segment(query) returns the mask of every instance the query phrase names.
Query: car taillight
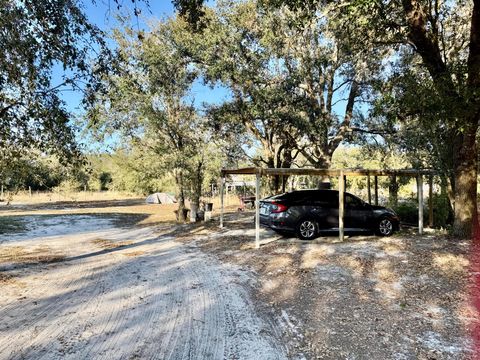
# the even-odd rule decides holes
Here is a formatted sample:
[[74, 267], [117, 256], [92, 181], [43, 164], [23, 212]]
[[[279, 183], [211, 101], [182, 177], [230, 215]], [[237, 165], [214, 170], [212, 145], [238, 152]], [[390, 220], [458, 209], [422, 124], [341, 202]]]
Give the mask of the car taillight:
[[274, 207], [272, 211], [270, 212], [275, 213], [280, 213], [285, 211], [289, 208], [285, 205], [280, 203], [273, 202]]

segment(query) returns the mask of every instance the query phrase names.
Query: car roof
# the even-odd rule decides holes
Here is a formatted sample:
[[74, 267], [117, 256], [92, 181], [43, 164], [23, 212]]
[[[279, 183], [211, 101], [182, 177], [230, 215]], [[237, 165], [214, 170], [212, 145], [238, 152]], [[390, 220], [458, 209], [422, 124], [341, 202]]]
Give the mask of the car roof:
[[[282, 199], [286, 199], [291, 197], [295, 197], [295, 195], [307, 194], [309, 193], [322, 194], [320, 193], [327, 194], [332, 194], [333, 193], [338, 194], [338, 190], [334, 189], [303, 189], [301, 190], [295, 190], [267, 197], [269, 200]], [[359, 197], [353, 194], [346, 192], [344, 194], [349, 195], [360, 199]]]
[[286, 198], [291, 197], [296, 195], [312, 193], [338, 193], [338, 191], [337, 190], [323, 189], [303, 189], [301, 190], [294, 190], [292, 191], [279, 194], [269, 197], [271, 199], [275, 199]]

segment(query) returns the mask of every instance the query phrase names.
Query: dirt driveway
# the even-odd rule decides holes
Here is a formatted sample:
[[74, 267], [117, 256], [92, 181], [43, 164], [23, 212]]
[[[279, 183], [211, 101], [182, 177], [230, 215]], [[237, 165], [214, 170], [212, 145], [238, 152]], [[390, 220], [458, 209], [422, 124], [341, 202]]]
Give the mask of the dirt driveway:
[[336, 237], [321, 237], [313, 241], [302, 241], [291, 238], [284, 238], [266, 230], [261, 231], [263, 244], [260, 249], [254, 251], [254, 232], [251, 214], [227, 216], [224, 229], [200, 226], [183, 240], [189, 245], [195, 244], [209, 254], [214, 254], [226, 264], [236, 264], [254, 273], [257, 280], [254, 295], [255, 303], [270, 313], [279, 323], [289, 356], [294, 358], [300, 355], [308, 359], [364, 359], [381, 360], [390, 359], [435, 360], [480, 359], [478, 343], [471, 338], [476, 335], [480, 318], [471, 299], [479, 299], [480, 290], [479, 273], [472, 265], [471, 243], [449, 238], [441, 233], [428, 232], [423, 236], [407, 230], [388, 238], [372, 236], [352, 236], [339, 243]]
[[0, 359], [63, 359], [67, 358], [164, 359], [285, 359], [286, 350], [280, 341], [276, 324], [267, 317], [257, 313], [248, 290], [255, 281], [251, 273], [238, 266], [222, 263], [200, 251], [196, 245], [186, 245], [176, 242], [169, 225], [152, 226], [124, 229], [118, 227], [118, 219], [86, 215], [21, 217], [21, 222], [28, 224], [23, 231], [0, 235]]
[[[0, 227], [10, 233], [0, 234], [0, 359], [120, 358], [197, 359], [429, 359], [475, 359], [477, 343], [472, 340], [472, 324], [480, 324], [480, 318], [472, 304], [469, 288], [480, 273], [472, 270], [469, 244], [434, 233], [421, 236], [405, 232], [389, 238], [367, 237], [352, 237], [340, 244], [333, 238], [320, 238], [312, 242], [283, 238], [267, 230], [262, 231], [263, 245], [254, 250], [252, 214], [228, 214], [225, 229], [218, 229], [218, 222], [179, 226], [164, 222], [171, 209], [160, 212], [159, 208], [121, 202], [84, 209], [80, 207], [55, 209], [19, 208], [0, 213]], [[476, 293], [480, 295], [480, 283], [474, 282]]]

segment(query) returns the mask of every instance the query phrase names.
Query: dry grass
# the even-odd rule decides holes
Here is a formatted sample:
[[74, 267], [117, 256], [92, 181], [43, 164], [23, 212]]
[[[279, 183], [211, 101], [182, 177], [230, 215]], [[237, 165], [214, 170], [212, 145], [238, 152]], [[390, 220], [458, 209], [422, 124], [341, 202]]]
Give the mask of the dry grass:
[[49, 192], [32, 192], [32, 196], [28, 191], [21, 191], [14, 195], [13, 196], [13, 203], [30, 204], [52, 203], [70, 201], [107, 201], [129, 199], [134, 199], [140, 196], [130, 193], [119, 192], [113, 191], [108, 191], [96, 192], [92, 191], [68, 192], [63, 191]]
[[1, 248], [0, 257], [0, 263], [15, 263], [19, 264], [38, 263], [52, 263], [61, 261], [65, 259], [65, 255], [63, 254], [53, 252], [49, 247], [43, 246], [38, 247], [31, 250], [28, 250], [21, 246], [10, 246]]
[[99, 238], [91, 241], [94, 244], [104, 249], [112, 249], [124, 247], [125, 247], [134, 243], [131, 241], [113, 242], [112, 240]]
[[[0, 226], [2, 218], [11, 215], [19, 216], [36, 215], [70, 215], [74, 214], [93, 215], [100, 215], [104, 214], [109, 216], [113, 214], [124, 215], [133, 215], [128, 219], [121, 219], [132, 223], [128, 225], [150, 225], [155, 224], [176, 222], [176, 217], [174, 211], [177, 210], [177, 204], [145, 204], [144, 198], [134, 197], [128, 194], [102, 192], [100, 193], [89, 193], [87, 200], [72, 201], [68, 201], [64, 199], [58, 201], [49, 201], [46, 194], [33, 195], [29, 202], [28, 196], [22, 204], [14, 204], [10, 206], [0, 206]], [[236, 212], [239, 206], [239, 201], [236, 196], [230, 195], [225, 200], [225, 213], [229, 213]], [[214, 198], [212, 199], [204, 199], [208, 202], [213, 202], [213, 216], [219, 216], [220, 212], [220, 198]], [[188, 201], [186, 206], [189, 207]]]
[[4, 274], [0, 272], [0, 284], [3, 285], [8, 285], [16, 283], [16, 282], [15, 278], [11, 275], [7, 274]]
[[433, 254], [433, 263], [434, 267], [445, 275], [450, 276], [457, 276], [465, 271], [469, 264], [469, 262], [464, 256], [446, 253], [444, 254]]
[[135, 251], [133, 252], [123, 253], [124, 256], [130, 257], [134, 257], [139, 256], [145, 254], [145, 251]]
[[303, 254], [301, 264], [302, 268], [307, 268], [312, 269], [320, 264], [324, 263], [328, 263], [328, 257], [332, 255], [334, 252], [331, 247], [324, 246], [320, 245], [318, 248], [314, 248], [310, 251]]

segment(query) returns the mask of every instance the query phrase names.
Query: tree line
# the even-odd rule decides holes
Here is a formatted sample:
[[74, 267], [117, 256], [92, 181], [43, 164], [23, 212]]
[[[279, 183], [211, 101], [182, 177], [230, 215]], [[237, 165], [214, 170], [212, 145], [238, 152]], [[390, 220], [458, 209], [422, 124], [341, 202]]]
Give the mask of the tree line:
[[[219, 1], [213, 6], [207, 6], [201, 1], [174, 1], [179, 11], [177, 15], [154, 23], [148, 31], [134, 30], [128, 23], [114, 32], [115, 50], [98, 63], [84, 90], [90, 130], [98, 135], [116, 133], [125, 139], [126, 148], [156, 159], [162, 169], [174, 176], [180, 207], [184, 206], [185, 189], [189, 189], [193, 203], [198, 203], [206, 169], [213, 168], [211, 159], [222, 159], [214, 165], [237, 165], [239, 161], [247, 161], [257, 166], [279, 167], [308, 166], [319, 168], [331, 167], [333, 155], [341, 144], [354, 144], [400, 154], [408, 159], [411, 167], [439, 169], [442, 189], [448, 194], [454, 215], [454, 234], [460, 237], [470, 237], [478, 227], [477, 210], [477, 160], [476, 139], [480, 106], [480, 1], [395, 0], [290, 1], [274, 0]], [[205, 106], [195, 104], [192, 88], [198, 82], [227, 89], [229, 96], [224, 102]], [[78, 16], [75, 21], [83, 27], [70, 29], [71, 24], [60, 24], [74, 33], [93, 38], [105, 36], [92, 27], [86, 27], [87, 20]], [[83, 51], [71, 55], [77, 61], [65, 64], [83, 71]], [[13, 101], [3, 103], [3, 116], [18, 117], [21, 112], [13, 112]], [[286, 178], [273, 178], [269, 185], [272, 192], [280, 191]], [[13, 149], [11, 132], [3, 135], [2, 149]], [[22, 120], [32, 116], [25, 106], [18, 123], [9, 123], [9, 129], [19, 127]], [[58, 130], [70, 130], [61, 113]], [[22, 89], [27, 84], [17, 84], [11, 76], [11, 85]], [[3, 151], [3, 159], [16, 158]], [[38, 144], [49, 143], [39, 135]], [[35, 86], [41, 87], [43, 78], [39, 77]], [[71, 144], [70, 138], [63, 136], [65, 145]], [[75, 148], [58, 149], [72, 152]]]

